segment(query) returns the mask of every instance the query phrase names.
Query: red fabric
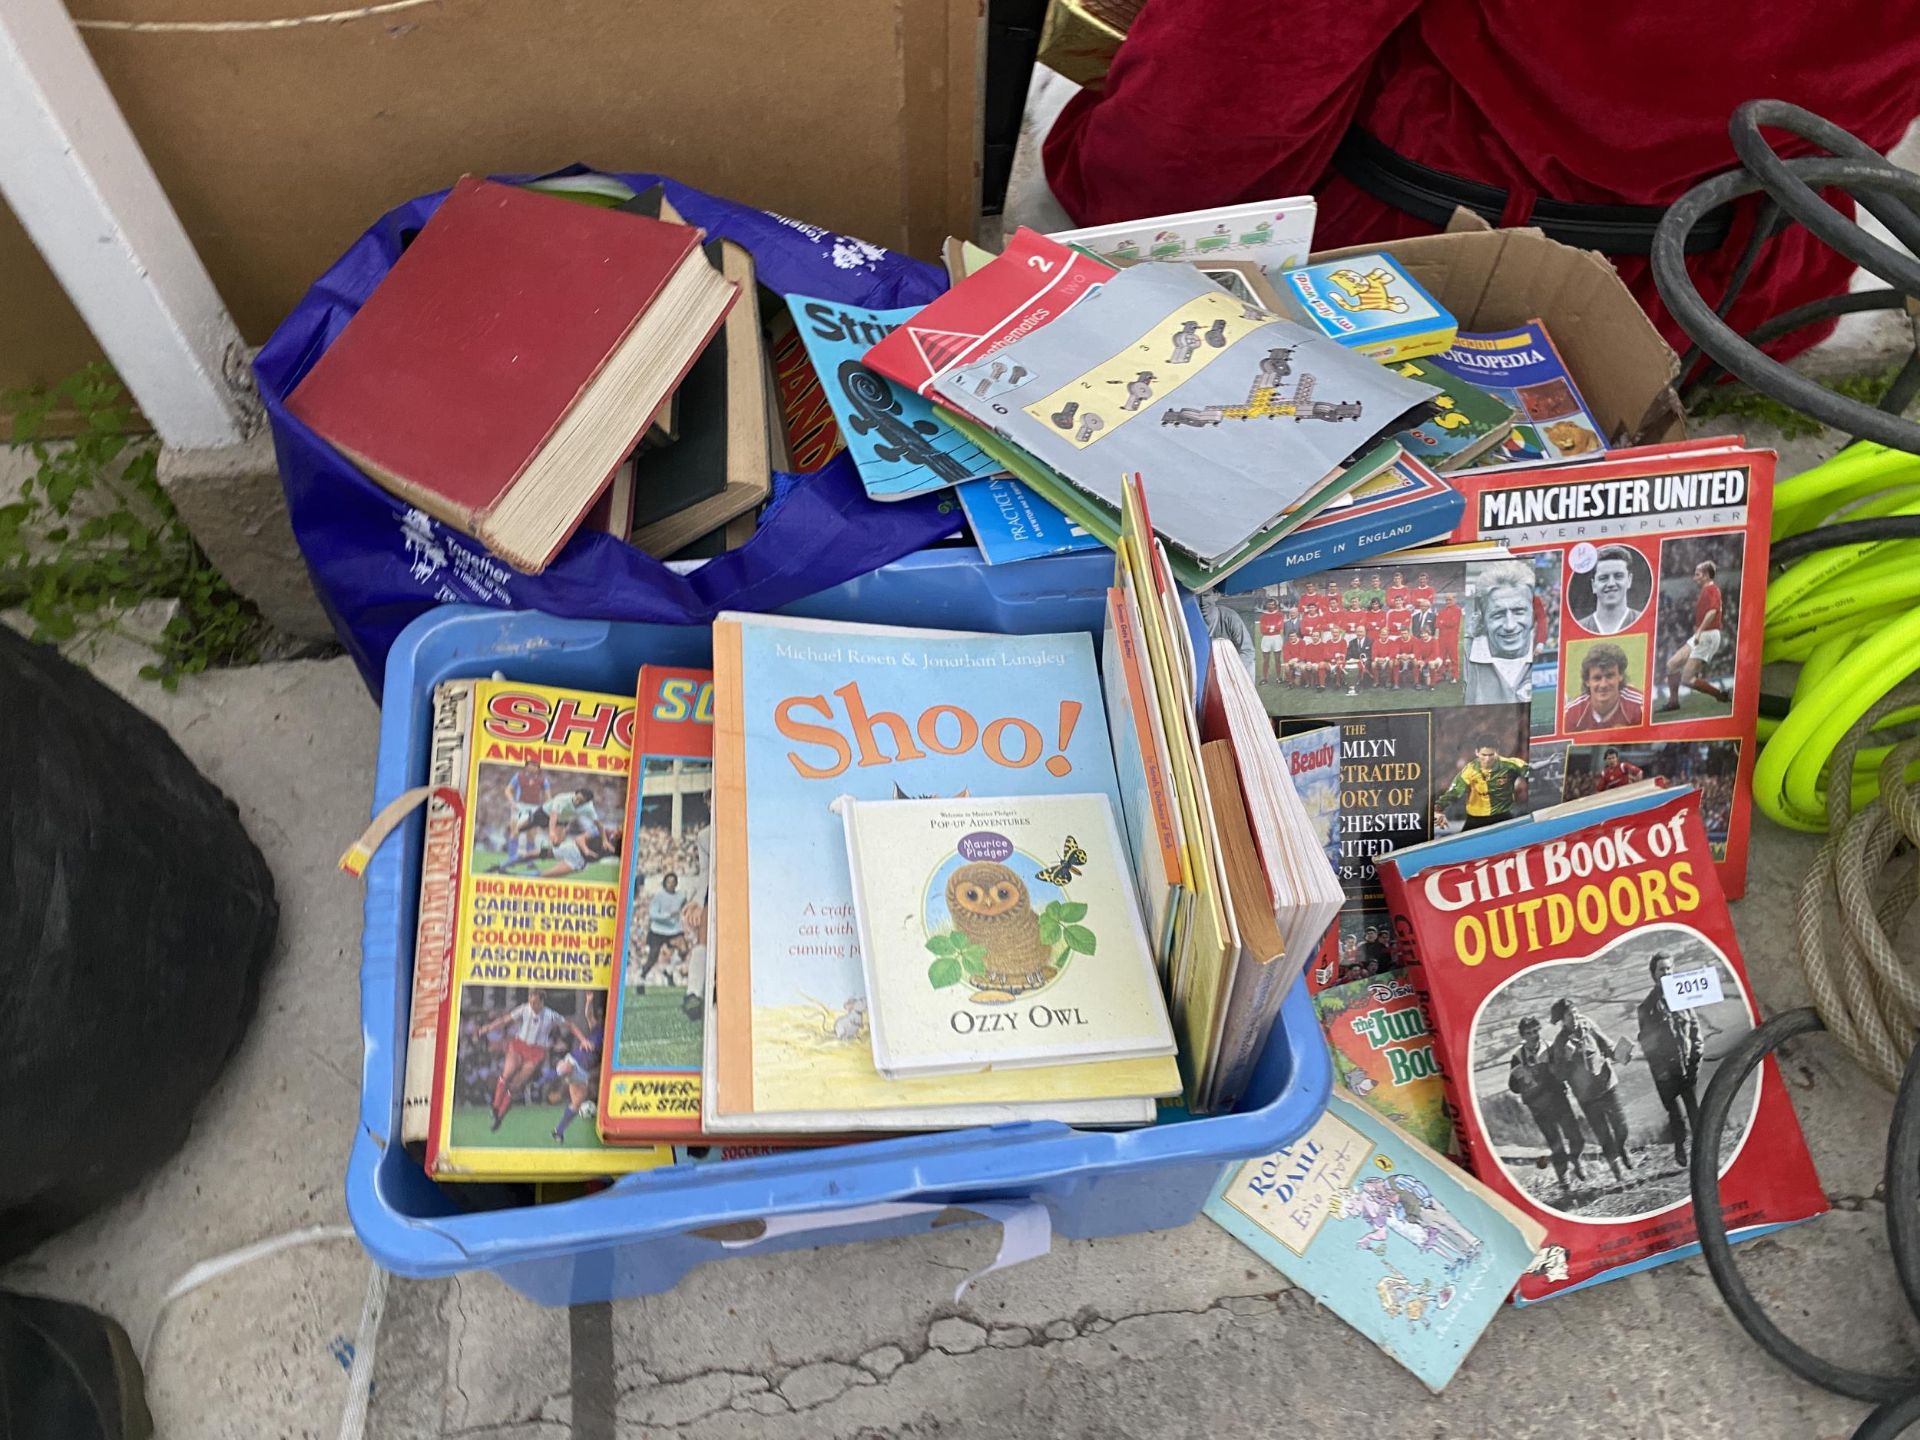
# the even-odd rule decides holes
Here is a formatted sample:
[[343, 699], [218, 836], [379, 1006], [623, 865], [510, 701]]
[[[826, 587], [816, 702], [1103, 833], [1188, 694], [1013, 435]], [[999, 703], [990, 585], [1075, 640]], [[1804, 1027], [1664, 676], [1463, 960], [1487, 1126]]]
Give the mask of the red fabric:
[[[1726, 126], [1732, 109], [1749, 98], [1782, 98], [1821, 113], [1885, 152], [1913, 119], [1920, 62], [1920, 4], [1915, 0], [1831, 0], [1818, 6], [1786, 0], [1758, 8], [1731, 0], [1624, 1], [1597, 9], [1524, 0], [1313, 0], [1295, 4], [1250, 4], [1245, 0], [1148, 0], [1115, 59], [1103, 93], [1085, 92], [1067, 105], [1044, 147], [1047, 176], [1065, 209], [1085, 226], [1310, 192], [1320, 200], [1316, 249], [1429, 233], [1432, 227], [1363, 193], [1328, 169], [1335, 146], [1354, 123], [1408, 159], [1512, 192], [1505, 223], [1520, 223], [1537, 196], [1582, 203], [1668, 204], [1693, 185], [1735, 164]], [[1729, 318], [1741, 331], [1788, 307], [1844, 291], [1852, 265], [1797, 226], [1767, 245]], [[1725, 247], [1691, 259], [1694, 277], [1710, 304], [1718, 299], [1752, 223], [1749, 201]], [[1686, 343], [1659, 303], [1644, 255], [1615, 259], [1622, 277], [1676, 349]], [[1810, 327], [1786, 344], [1801, 349], [1824, 332]]]

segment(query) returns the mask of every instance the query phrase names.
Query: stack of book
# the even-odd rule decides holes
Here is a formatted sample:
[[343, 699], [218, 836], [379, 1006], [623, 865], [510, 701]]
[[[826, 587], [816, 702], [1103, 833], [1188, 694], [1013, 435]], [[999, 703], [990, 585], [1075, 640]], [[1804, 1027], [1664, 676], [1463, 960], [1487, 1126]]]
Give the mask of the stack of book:
[[538, 574], [581, 529], [606, 531], [659, 558], [698, 558], [737, 545], [750, 535], [776, 469], [824, 463], [835, 440], [816, 382], [784, 332], [785, 310], [764, 326], [752, 258], [732, 241], [707, 242], [675, 212], [659, 187], [608, 208], [614, 196], [560, 195], [468, 177], [459, 181], [381, 283], [289, 397], [289, 411], [395, 496], [481, 543], [518, 570]]
[[439, 1180], [581, 1180], [667, 1163], [672, 1145], [787, 1145], [1032, 1119], [1105, 1127], [1151, 1124], [1175, 1095], [1191, 1114], [1232, 1108], [1240, 1099], [1285, 995], [1343, 898], [1327, 858], [1337, 820], [1336, 733], [1277, 746], [1239, 655], [1214, 647], [1201, 714], [1194, 632], [1137, 485], [1129, 486], [1103, 645], [1088, 631], [1029, 635], [923, 630], [723, 612], [714, 625], [713, 669], [644, 667], [630, 697], [498, 680], [447, 681], [437, 693], [402, 1135]]

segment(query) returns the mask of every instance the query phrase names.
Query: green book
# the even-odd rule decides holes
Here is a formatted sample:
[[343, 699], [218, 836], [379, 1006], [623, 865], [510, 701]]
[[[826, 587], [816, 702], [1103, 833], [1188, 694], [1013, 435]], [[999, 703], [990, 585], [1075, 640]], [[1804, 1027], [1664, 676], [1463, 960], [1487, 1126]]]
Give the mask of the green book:
[[1436, 413], [1432, 417], [1393, 436], [1408, 453], [1441, 473], [1466, 468], [1508, 436], [1517, 418], [1512, 406], [1424, 358], [1389, 362], [1385, 366], [1407, 379], [1439, 387], [1442, 393], [1430, 399]]
[[[1167, 546], [1169, 566], [1177, 581], [1190, 591], [1199, 592], [1215, 586], [1314, 517], [1330, 503], [1388, 470], [1404, 451], [1396, 440], [1387, 438], [1304, 495], [1299, 506], [1253, 536], [1214, 567], [1205, 567], [1176, 546]], [[955, 429], [1110, 549], [1117, 546], [1121, 522], [1117, 511], [1083, 491], [1031, 455], [979, 425], [937, 406], [936, 419]]]

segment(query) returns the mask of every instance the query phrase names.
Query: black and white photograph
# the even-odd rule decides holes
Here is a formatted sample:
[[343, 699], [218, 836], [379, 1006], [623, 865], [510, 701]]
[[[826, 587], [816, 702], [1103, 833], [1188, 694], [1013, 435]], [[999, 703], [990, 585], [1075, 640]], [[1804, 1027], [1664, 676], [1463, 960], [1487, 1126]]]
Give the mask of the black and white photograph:
[[[1691, 927], [1660, 924], [1633, 932], [1590, 958], [1529, 967], [1487, 998], [1475, 1021], [1470, 1047], [1473, 1101], [1485, 1132], [1510, 1178], [1542, 1206], [1571, 1217], [1613, 1220], [1651, 1216], [1687, 1201], [1699, 1100], [1727, 1052], [1752, 1028], [1751, 1011], [1732, 968], [1717, 948]], [[1722, 1138], [1723, 1170], [1735, 1160], [1755, 1114], [1758, 1082], [1750, 1079], [1731, 1109]], [[1679, 977], [1672, 993], [1662, 978]]]
[[1465, 568], [1465, 647], [1463, 657], [1464, 703], [1471, 705], [1524, 701], [1530, 703], [1533, 734], [1552, 735], [1557, 728], [1558, 660], [1560, 641], [1560, 551], [1553, 550], [1492, 561], [1469, 562]]
[[1744, 540], [1740, 533], [1673, 538], [1661, 544], [1659, 591], [1655, 637], [1655, 670], [1648, 685], [1656, 725], [1729, 714], [1733, 707]]
[[1588, 557], [1578, 546], [1572, 553], [1573, 567], [1590, 560], [1584, 572], [1575, 567], [1567, 580], [1567, 606], [1575, 625], [1589, 635], [1610, 636], [1630, 629], [1641, 620], [1654, 593], [1652, 566], [1639, 550], [1627, 544], [1611, 543], [1601, 546]]

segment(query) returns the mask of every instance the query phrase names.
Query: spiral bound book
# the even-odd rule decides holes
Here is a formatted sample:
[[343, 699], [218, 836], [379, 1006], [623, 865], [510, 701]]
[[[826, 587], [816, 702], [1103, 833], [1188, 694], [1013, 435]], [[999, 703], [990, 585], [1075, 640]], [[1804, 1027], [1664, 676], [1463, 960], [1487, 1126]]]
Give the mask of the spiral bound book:
[[1100, 793], [1002, 798], [837, 802], [845, 824], [856, 917], [869, 997], [875, 1066], [885, 1076], [952, 1074], [1105, 1059], [1171, 1057], [1175, 1047], [1154, 959], [1127, 871], [1128, 860], [1109, 798]]

